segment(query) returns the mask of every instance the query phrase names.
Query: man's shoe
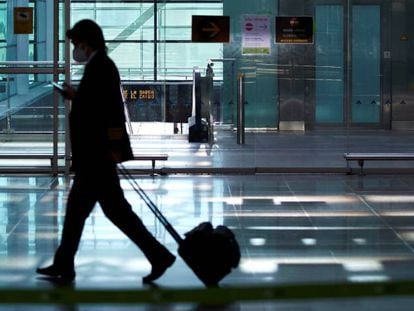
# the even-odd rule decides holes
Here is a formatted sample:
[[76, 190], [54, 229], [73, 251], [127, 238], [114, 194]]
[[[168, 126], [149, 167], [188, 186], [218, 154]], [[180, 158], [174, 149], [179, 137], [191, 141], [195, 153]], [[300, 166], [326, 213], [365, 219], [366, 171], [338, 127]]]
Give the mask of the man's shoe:
[[176, 257], [174, 255], [170, 254], [168, 256], [161, 261], [156, 263], [152, 263], [152, 268], [151, 273], [144, 277], [143, 278], [143, 283], [150, 283], [154, 281], [163, 275], [166, 270], [171, 266], [172, 266], [175, 261]]
[[37, 268], [36, 272], [39, 274], [58, 279], [63, 280], [67, 282], [70, 282], [74, 280], [76, 275], [74, 271], [66, 271], [59, 268], [54, 265], [53, 265], [43, 268]]

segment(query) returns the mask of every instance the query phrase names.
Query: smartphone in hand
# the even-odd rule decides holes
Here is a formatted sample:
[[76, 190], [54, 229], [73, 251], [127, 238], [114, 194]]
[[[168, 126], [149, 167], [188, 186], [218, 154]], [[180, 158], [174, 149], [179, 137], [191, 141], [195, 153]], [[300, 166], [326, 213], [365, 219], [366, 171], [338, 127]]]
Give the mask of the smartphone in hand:
[[61, 84], [52, 81], [50, 82], [54, 88], [55, 89], [62, 95], [65, 99], [72, 100], [75, 98], [76, 94], [76, 89], [65, 83]]
[[63, 92], [63, 87], [62, 85], [52, 81], [51, 83], [55, 89], [56, 89], [61, 92]]

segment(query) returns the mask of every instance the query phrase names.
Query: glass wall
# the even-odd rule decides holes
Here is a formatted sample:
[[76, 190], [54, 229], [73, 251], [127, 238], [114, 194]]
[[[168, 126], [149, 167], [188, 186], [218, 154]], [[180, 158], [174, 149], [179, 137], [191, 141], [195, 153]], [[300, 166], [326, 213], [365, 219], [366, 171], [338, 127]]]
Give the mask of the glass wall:
[[[205, 2], [201, 1], [189, 3], [180, 3], [180, 1], [162, 1], [162, 3], [158, 4], [159, 12], [158, 30], [159, 40], [157, 48], [158, 54], [158, 69], [157, 78], [164, 80], [191, 80], [193, 67], [197, 66], [204, 69], [209, 59], [223, 57], [223, 44], [219, 43], [210, 43], [206, 44], [192, 43], [191, 38], [192, 15], [223, 15], [223, 4], [219, 1], [211, 1]], [[222, 80], [222, 64], [219, 63], [214, 65], [215, 77], [218, 80]]]
[[7, 42], [6, 40], [7, 36], [7, 6], [6, 1], [1, 1], [0, 4], [0, 61], [4, 61], [6, 60]]
[[[107, 42], [109, 55], [116, 63], [124, 81], [191, 80], [193, 66], [205, 67], [209, 58], [222, 58], [223, 48], [222, 44], [215, 44], [203, 45], [191, 43], [191, 15], [222, 15], [222, 1], [191, 1], [186, 2], [180, 1], [145, 1], [113, 2], [99, 1], [78, 1], [71, 4], [71, 25], [82, 19], [87, 18], [95, 20], [102, 28]], [[218, 80], [221, 76], [220, 71], [217, 67]], [[79, 78], [75, 70], [73, 78]]]
[[[154, 36], [154, 5], [151, 3], [140, 3], [136, 2], [132, 3], [104, 2], [99, 1], [95, 2], [86, 1], [84, 2], [75, 2], [71, 4], [71, 27], [78, 21], [85, 18], [94, 20], [102, 27], [107, 44], [109, 55], [115, 62], [119, 69], [121, 75], [124, 80], [154, 80], [154, 46], [153, 42]], [[72, 79], [76, 80], [82, 77], [78, 67], [74, 67], [72, 74]]]
[[[23, 70], [35, 72], [21, 75], [7, 74], [1, 75], [0, 98], [9, 102], [16, 100], [15, 96], [22, 95], [30, 101], [52, 90], [44, 87], [53, 77], [50, 75], [39, 73], [35, 74], [36, 70], [53, 73], [53, 15], [50, 16], [53, 11], [53, 2], [43, 0], [41, 1], [23, 1], [17, 2], [14, 6], [12, 1], [0, 1], [0, 66], [5, 72], [7, 67], [12, 67], [19, 72]], [[25, 6], [33, 9], [33, 28], [30, 34], [15, 34], [13, 20], [13, 9], [17, 4], [24, 7]], [[26, 103], [20, 103], [22, 106]]]
[[[114, 60], [120, 72], [123, 83], [124, 94], [131, 122], [186, 122], [191, 113], [191, 86], [193, 67], [205, 68], [210, 58], [223, 58], [223, 44], [198, 44], [191, 41], [192, 15], [223, 15], [222, 1], [131, 1], [127, 2], [85, 1], [78, 1], [71, 4], [71, 26], [81, 19], [88, 18], [93, 19], [102, 27], [107, 44], [109, 56]], [[220, 88], [223, 78], [222, 64], [216, 64], [215, 69], [215, 78]], [[82, 66], [73, 65], [71, 78], [76, 81], [82, 76]], [[150, 99], [145, 96], [139, 96], [145, 92], [151, 93]]]
[[[64, 76], [64, 64], [58, 58], [54, 59], [54, 55], [58, 52], [58, 38], [59, 28], [54, 25], [54, 12], [58, 12], [58, 6], [64, 4], [53, 1], [41, 0], [34, 1], [22, 0], [14, 1], [0, 1], [0, 140], [3, 144], [1, 165], [19, 167], [28, 165], [38, 169], [37, 161], [45, 162], [47, 171], [52, 168], [53, 172], [57, 173], [57, 159], [59, 155], [63, 156], [65, 144], [65, 107], [63, 102], [53, 91], [50, 82]], [[28, 158], [24, 163], [11, 163], [12, 159]], [[63, 26], [65, 21], [60, 17]], [[6, 156], [11, 158], [6, 160]]]

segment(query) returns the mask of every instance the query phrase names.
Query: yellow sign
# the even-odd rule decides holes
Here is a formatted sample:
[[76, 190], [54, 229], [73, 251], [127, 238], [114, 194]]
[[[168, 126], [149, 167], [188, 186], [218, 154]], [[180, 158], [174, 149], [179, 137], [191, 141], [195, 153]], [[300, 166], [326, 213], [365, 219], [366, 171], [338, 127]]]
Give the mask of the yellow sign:
[[29, 7], [15, 7], [14, 10], [14, 34], [32, 34], [33, 32], [33, 8]]
[[139, 99], [146, 100], [151, 100], [155, 99], [155, 90], [149, 89], [145, 90], [139, 90]]
[[137, 100], [137, 99], [145, 101], [146, 100], [155, 100], [156, 98], [156, 93], [155, 89], [122, 89], [124, 101], [125, 100]]
[[400, 35], [400, 40], [403, 41], [408, 41], [408, 39], [409, 39], [407, 34], [404, 34]]

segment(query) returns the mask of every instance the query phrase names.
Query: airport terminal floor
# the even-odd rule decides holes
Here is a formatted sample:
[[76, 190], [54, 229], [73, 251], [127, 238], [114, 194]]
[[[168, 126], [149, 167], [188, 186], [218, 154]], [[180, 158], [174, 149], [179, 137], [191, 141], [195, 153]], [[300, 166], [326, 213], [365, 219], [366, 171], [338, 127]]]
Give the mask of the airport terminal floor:
[[[61, 232], [65, 205], [71, 179], [61, 175], [55, 177], [45, 174], [1, 174], [0, 182], [0, 310], [412, 310], [414, 271], [414, 176], [411, 162], [372, 163], [364, 175], [355, 174], [347, 175], [343, 151], [412, 151], [414, 147], [410, 132], [369, 130], [361, 132], [343, 131], [317, 131], [301, 133], [264, 133], [246, 134], [246, 145], [237, 145], [231, 132], [218, 136], [216, 145], [190, 144], [181, 138], [176, 149], [170, 148], [170, 159], [164, 163], [157, 163], [158, 172], [168, 173], [151, 176], [147, 172], [135, 173], [135, 179], [153, 200], [181, 235], [201, 222], [210, 221], [215, 225], [224, 224], [233, 230], [241, 247], [242, 258], [239, 266], [220, 283], [220, 288], [207, 290], [180, 258], [152, 287], [142, 284], [141, 278], [151, 270], [142, 253], [115, 227], [106, 219], [98, 205], [87, 222], [76, 261], [77, 282], [68, 287], [59, 287], [37, 277], [35, 268], [50, 263]], [[122, 184], [126, 196], [135, 211], [157, 238], [177, 255], [177, 244], [154, 217], [124, 178]], [[134, 149], [151, 152], [175, 141], [148, 136], [133, 137]], [[200, 170], [204, 167], [221, 168], [223, 173]], [[188, 174], [197, 168], [202, 173]], [[180, 167], [189, 169], [180, 173]], [[152, 141], [151, 147], [144, 147]]]

